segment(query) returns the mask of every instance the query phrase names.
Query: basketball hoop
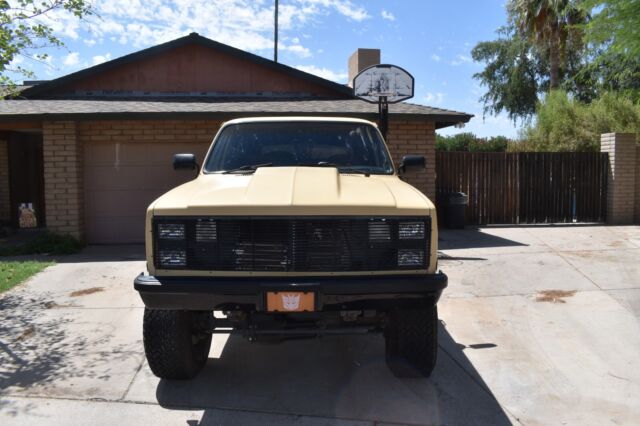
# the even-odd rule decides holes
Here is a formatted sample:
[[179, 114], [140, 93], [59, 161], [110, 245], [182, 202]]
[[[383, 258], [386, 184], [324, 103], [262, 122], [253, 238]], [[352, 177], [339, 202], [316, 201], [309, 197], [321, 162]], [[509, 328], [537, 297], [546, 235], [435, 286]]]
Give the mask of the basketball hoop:
[[394, 65], [384, 64], [380, 64], [366, 68], [356, 75], [353, 80], [354, 94], [357, 97], [369, 103], [377, 103], [379, 107], [379, 113], [380, 129], [386, 140], [388, 125], [388, 104], [400, 102], [414, 97], [414, 77], [402, 68]]

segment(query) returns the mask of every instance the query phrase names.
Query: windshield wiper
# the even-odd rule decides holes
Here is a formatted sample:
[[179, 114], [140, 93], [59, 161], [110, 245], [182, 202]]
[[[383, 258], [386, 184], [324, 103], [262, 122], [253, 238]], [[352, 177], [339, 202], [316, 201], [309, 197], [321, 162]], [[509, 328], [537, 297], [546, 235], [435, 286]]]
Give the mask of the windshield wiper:
[[338, 164], [330, 162], [320, 161], [321, 162], [311, 163], [303, 163], [297, 165], [300, 167], [333, 167], [337, 168], [341, 167]]
[[369, 177], [371, 173], [369, 171], [361, 170], [363, 169], [344, 167], [340, 167], [339, 170], [340, 173], [349, 173], [362, 174], [366, 176], [367, 177]]
[[251, 173], [255, 172], [257, 168], [264, 167], [269, 167], [273, 165], [272, 163], [262, 163], [264, 164], [250, 165], [246, 165], [239, 167], [235, 169], [228, 170], [223, 172], [223, 174], [228, 174], [240, 172], [244, 172]]
[[298, 166], [305, 167], [334, 167], [338, 169], [340, 173], [349, 173], [362, 174], [368, 177], [372, 173], [359, 169], [346, 166], [342, 166], [335, 163], [329, 162], [322, 161], [315, 163], [301, 164]]

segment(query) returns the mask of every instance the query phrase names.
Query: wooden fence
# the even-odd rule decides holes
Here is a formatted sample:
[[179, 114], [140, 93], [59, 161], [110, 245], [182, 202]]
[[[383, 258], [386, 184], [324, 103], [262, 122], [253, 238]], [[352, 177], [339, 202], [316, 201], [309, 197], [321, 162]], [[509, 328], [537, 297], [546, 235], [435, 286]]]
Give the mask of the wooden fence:
[[466, 210], [467, 224], [561, 223], [580, 222], [603, 222], [606, 218], [606, 191], [608, 167], [608, 155], [604, 153], [478, 153], [437, 151], [436, 156], [436, 191], [439, 217], [444, 218], [446, 214], [447, 195], [452, 192], [466, 192], [469, 196], [469, 204]]

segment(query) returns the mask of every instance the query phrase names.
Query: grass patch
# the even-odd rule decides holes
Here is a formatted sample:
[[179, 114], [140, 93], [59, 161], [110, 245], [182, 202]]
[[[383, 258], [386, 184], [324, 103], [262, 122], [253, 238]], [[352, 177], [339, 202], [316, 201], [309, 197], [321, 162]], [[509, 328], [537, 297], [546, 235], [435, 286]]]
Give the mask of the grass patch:
[[27, 279], [37, 273], [54, 264], [54, 262], [26, 261], [14, 261], [6, 262], [0, 261], [0, 293], [6, 291]]
[[77, 253], [82, 248], [82, 244], [72, 236], [55, 234], [49, 232], [45, 232], [27, 243], [20, 245], [0, 248], [0, 256], [13, 256], [39, 254], [61, 255], [65, 255]]

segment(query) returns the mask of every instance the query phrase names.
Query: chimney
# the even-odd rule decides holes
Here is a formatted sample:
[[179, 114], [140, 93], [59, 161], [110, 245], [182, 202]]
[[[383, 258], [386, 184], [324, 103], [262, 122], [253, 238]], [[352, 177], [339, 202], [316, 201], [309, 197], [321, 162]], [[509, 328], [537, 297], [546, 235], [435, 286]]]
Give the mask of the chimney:
[[373, 65], [380, 64], [380, 60], [381, 54], [380, 49], [376, 49], [358, 48], [350, 57], [348, 63], [348, 84], [351, 88], [353, 85], [353, 79], [360, 71]]

